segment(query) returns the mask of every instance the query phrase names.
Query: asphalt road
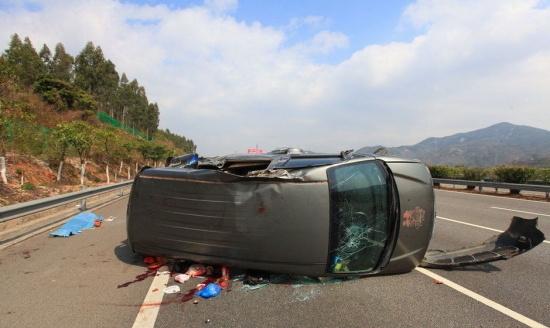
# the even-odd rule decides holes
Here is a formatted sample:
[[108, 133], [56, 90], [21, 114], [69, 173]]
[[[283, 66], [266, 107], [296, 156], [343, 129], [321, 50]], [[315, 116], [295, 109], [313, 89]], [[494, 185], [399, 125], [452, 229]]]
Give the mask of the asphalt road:
[[[527, 253], [509, 260], [452, 270], [418, 269], [406, 274], [347, 280], [337, 280], [321, 283], [303, 277], [275, 276], [280, 279], [259, 289], [245, 288], [241, 281], [233, 281], [230, 292], [225, 291], [213, 298], [184, 301], [185, 297], [202, 279], [195, 278], [182, 284], [174, 282], [174, 275], [146, 276], [147, 269], [140, 256], [133, 254], [125, 243], [125, 213], [127, 203], [124, 199], [93, 212], [106, 218], [113, 217], [113, 221], [105, 221], [100, 228], [91, 229], [67, 238], [49, 237], [49, 231], [0, 250], [0, 305], [0, 327], [264, 327], [539, 327], [550, 326], [550, 285], [547, 280], [550, 269], [550, 245], [547, 241]], [[437, 221], [430, 249], [453, 249], [477, 244], [507, 228], [513, 215], [529, 218], [539, 217], [539, 228], [550, 237], [550, 203], [521, 200], [437, 190]], [[174, 294], [164, 294], [164, 287], [178, 285], [182, 291]]]

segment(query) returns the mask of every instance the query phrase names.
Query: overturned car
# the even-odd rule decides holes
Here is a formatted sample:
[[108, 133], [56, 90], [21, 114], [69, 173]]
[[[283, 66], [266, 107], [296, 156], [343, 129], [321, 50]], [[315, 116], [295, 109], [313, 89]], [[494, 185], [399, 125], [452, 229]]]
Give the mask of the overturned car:
[[540, 244], [545, 237], [536, 227], [536, 220], [517, 219], [505, 233], [471, 249], [463, 249], [458, 253], [437, 251], [426, 254], [433, 230], [435, 217], [433, 183], [427, 167], [418, 161], [378, 154], [367, 154], [349, 151], [337, 154], [236, 154], [220, 157], [204, 158], [191, 154], [171, 159], [164, 168], [144, 168], [135, 179], [130, 196], [127, 217], [128, 242], [133, 251], [141, 254], [161, 256], [173, 259], [311, 276], [344, 276], [401, 273], [410, 271], [419, 265], [445, 267], [479, 263], [514, 256]]

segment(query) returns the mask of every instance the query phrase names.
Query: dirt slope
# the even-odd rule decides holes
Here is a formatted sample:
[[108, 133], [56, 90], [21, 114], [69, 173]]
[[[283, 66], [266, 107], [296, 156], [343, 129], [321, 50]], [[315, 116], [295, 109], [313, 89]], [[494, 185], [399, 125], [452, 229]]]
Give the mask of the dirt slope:
[[[43, 198], [80, 190], [81, 189], [79, 173], [80, 167], [78, 158], [69, 158], [64, 165], [62, 175], [62, 181], [56, 181], [58, 163], [52, 163], [50, 164], [30, 156], [8, 153], [6, 159], [8, 185], [3, 185], [0, 180], [0, 207]], [[85, 183], [88, 188], [107, 184], [107, 179], [105, 171], [105, 165], [99, 165], [88, 161], [86, 168], [86, 174]], [[115, 177], [114, 173], [118, 173], [119, 166], [110, 165], [110, 183], [121, 181], [119, 177]], [[123, 178], [127, 179], [127, 168], [123, 174]]]

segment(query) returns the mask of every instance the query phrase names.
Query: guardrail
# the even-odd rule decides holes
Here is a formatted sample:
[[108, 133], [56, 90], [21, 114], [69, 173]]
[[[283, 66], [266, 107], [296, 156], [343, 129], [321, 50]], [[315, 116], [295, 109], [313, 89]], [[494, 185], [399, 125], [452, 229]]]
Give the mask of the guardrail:
[[548, 200], [550, 192], [550, 186], [548, 185], [521, 184], [503, 183], [499, 182], [481, 181], [459, 180], [451, 179], [446, 179], [434, 178], [433, 181], [435, 185], [436, 183], [443, 184], [448, 184], [469, 186], [473, 186], [478, 187], [480, 193], [482, 193], [484, 187], [497, 189], [519, 190], [521, 191], [544, 192], [546, 195], [546, 199]]
[[17, 218], [21, 216], [28, 215], [67, 204], [68, 203], [80, 200], [81, 204], [80, 208], [82, 211], [86, 210], [86, 198], [113, 191], [114, 190], [119, 189], [119, 196], [122, 196], [124, 187], [130, 186], [134, 180], [130, 180], [110, 185], [95, 188], [87, 189], [71, 193], [46, 198], [18, 204], [6, 206], [0, 208], [0, 223], [8, 221]]

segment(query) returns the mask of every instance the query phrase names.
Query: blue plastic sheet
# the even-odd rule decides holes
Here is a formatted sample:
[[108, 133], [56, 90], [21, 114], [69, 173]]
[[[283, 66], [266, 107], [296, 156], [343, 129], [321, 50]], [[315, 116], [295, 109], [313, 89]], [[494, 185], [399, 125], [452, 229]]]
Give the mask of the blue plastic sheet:
[[209, 283], [209, 284], [199, 291], [194, 294], [198, 295], [204, 298], [209, 298], [217, 296], [220, 292], [222, 288], [218, 285], [213, 283]]
[[94, 221], [98, 218], [101, 222], [103, 219], [102, 217], [90, 212], [85, 212], [77, 215], [72, 218], [57, 230], [50, 234], [54, 236], [68, 237], [71, 235], [77, 234], [81, 232], [85, 229], [89, 229], [94, 227]]

